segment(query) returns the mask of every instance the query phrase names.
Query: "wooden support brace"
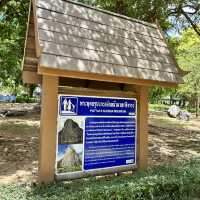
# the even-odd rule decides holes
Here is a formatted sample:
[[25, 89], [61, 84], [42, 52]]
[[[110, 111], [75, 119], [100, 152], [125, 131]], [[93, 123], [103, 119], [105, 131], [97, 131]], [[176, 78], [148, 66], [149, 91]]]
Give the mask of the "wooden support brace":
[[41, 122], [40, 138], [39, 153], [39, 172], [38, 176], [40, 184], [41, 183], [48, 183], [54, 181], [55, 166], [56, 152], [56, 143], [57, 121], [57, 105], [58, 85], [58, 81], [59, 83], [58, 77], [47, 76], [43, 76], [42, 85], [42, 101]]
[[138, 149], [137, 147], [138, 154], [137, 152], [138, 158], [138, 166], [139, 170], [143, 170], [147, 169], [148, 165], [148, 87], [142, 86], [140, 88], [140, 92], [138, 106]]

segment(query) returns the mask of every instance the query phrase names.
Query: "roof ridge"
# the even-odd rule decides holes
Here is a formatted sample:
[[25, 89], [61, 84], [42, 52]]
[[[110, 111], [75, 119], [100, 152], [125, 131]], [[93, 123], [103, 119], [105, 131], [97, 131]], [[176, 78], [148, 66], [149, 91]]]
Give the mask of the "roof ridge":
[[71, 3], [77, 5], [81, 6], [94, 10], [98, 11], [102, 13], [103, 13], [117, 17], [127, 20], [137, 23], [142, 24], [148, 26], [152, 28], [157, 28], [157, 25], [152, 23], [147, 22], [133, 18], [120, 14], [116, 13], [106, 10], [92, 6], [79, 2], [77, 2], [73, 0], [62, 0], [62, 1]]

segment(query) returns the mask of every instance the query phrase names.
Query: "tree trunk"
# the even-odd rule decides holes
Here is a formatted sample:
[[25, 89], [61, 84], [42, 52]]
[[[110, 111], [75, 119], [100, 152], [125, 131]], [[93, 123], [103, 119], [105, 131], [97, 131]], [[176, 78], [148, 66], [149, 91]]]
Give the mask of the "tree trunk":
[[196, 117], [200, 116], [198, 115], [199, 113], [198, 114], [199, 109], [200, 99], [198, 95], [196, 97], [196, 106], [195, 104], [196, 110]]
[[29, 88], [28, 92], [29, 90], [29, 97], [32, 98], [33, 97], [33, 93], [36, 86], [34, 85], [30, 85], [28, 86]]
[[116, 0], [116, 6], [115, 4], [116, 8], [116, 12], [123, 15], [125, 14], [125, 8], [124, 1], [122, 0]]
[[181, 12], [190, 24], [196, 33], [200, 36], [200, 30], [197, 24], [195, 24], [186, 12], [182, 9], [181, 8]]

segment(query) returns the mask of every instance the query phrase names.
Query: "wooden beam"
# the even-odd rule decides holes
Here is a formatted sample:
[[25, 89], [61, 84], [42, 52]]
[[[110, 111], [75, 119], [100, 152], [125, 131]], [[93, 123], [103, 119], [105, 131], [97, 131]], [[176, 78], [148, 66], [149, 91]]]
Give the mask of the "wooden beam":
[[109, 90], [122, 91], [121, 84], [119, 83], [106, 82], [100, 81], [90, 81], [92, 80], [88, 81], [88, 88], [94, 89], [105, 90]]
[[25, 52], [27, 47], [27, 41], [29, 30], [30, 17], [31, 13], [31, 1], [29, 4], [29, 9], [27, 22], [26, 27], [26, 32], [24, 44], [23, 58], [21, 68], [22, 70], [23, 68], [25, 56]]
[[25, 57], [31, 57], [36, 58], [36, 53], [35, 49], [31, 49], [27, 47], [25, 50]]
[[60, 86], [59, 89], [59, 93], [62, 94], [68, 94], [75, 95], [80, 94], [78, 95], [98, 96], [115, 97], [125, 97], [129, 98], [138, 96], [138, 94], [133, 91], [128, 91], [110, 90], [94, 89], [88, 88], [78, 87]]
[[42, 80], [41, 76], [42, 78], [42, 76], [37, 74], [37, 72], [29, 71], [23, 71], [22, 76], [23, 83], [32, 84], [41, 84]]
[[36, 52], [36, 56], [39, 58], [41, 54], [42, 50], [42, 46], [41, 48], [39, 41], [38, 28], [37, 20], [36, 7], [36, 0], [32, 0], [33, 11], [34, 21], [35, 38]]
[[123, 91], [124, 88], [125, 90], [125, 84], [121, 83], [106, 82], [102, 81], [98, 81], [79, 79], [71, 78], [61, 77], [59, 80], [59, 85], [62, 86], [80, 87], [93, 89], [110, 90], [119, 90]]
[[[29, 22], [29, 29], [28, 36], [31, 37], [35, 37], [34, 24], [34, 23]], [[33, 17], [31, 17], [30, 20], [33, 20]]]
[[103, 74], [99, 74], [83, 72], [74, 71], [70, 71], [59, 69], [54, 69], [41, 66], [39, 66], [38, 69], [38, 73], [42, 75], [45, 75], [62, 77], [77, 78], [89, 80], [93, 80], [109, 82], [120, 83], [134, 84], [138, 85], [151, 86], [159, 86], [169, 88], [175, 87], [174, 88], [178, 86], [178, 84], [174, 83], [167, 82], [163, 82], [150, 80], [143, 80], [131, 78], [115, 76], [107, 75]]
[[138, 146], [137, 148], [138, 162], [138, 166], [139, 170], [143, 170], [147, 169], [148, 165], [148, 87], [142, 86], [141, 86], [139, 90], [140, 92], [138, 104], [138, 130], [137, 141]]
[[25, 58], [25, 62], [24, 60], [25, 64], [34, 65], [36, 66], [36, 69], [38, 64], [38, 59], [35, 57], [30, 57], [26, 56]]
[[47, 76], [43, 76], [42, 89], [42, 101], [41, 122], [40, 136], [39, 155], [39, 174], [38, 178], [40, 183], [46, 183], [53, 182], [54, 180], [55, 169], [56, 153], [56, 145], [57, 123], [57, 112], [58, 86], [59, 80], [58, 82], [58, 77]]
[[80, 79], [68, 78], [64, 77], [60, 77], [59, 80], [59, 86], [64, 86], [79, 87], [87, 87], [87, 80]]
[[[39, 76], [39, 75], [37, 75], [37, 66], [35, 65], [24, 64], [23, 70], [25, 72], [25, 71], [28, 71], [28, 72], [35, 72], [36, 76]], [[40, 76], [41, 76], [41, 75]]]
[[28, 36], [26, 46], [28, 48], [34, 50], [36, 49], [35, 41], [35, 37], [32, 37]]

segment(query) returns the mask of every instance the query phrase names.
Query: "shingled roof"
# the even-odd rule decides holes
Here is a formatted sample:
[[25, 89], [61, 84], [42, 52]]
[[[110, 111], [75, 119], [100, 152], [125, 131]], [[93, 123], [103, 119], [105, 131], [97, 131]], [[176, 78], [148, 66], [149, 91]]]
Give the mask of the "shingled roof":
[[84, 74], [99, 75], [107, 77], [116, 77], [127, 78], [134, 80], [155, 81], [156, 85], [163, 82], [178, 84], [182, 82], [182, 72], [177, 65], [170, 51], [160, 30], [157, 25], [140, 21], [103, 10], [90, 7], [83, 4], [65, 0], [32, 0], [32, 7], [30, 10], [29, 21], [24, 60], [24, 72], [28, 72], [42, 75], [49, 70], [49, 74], [56, 70], [56, 72], [65, 72], [63, 76], [72, 76], [76, 77], [76, 72], [85, 78]]

